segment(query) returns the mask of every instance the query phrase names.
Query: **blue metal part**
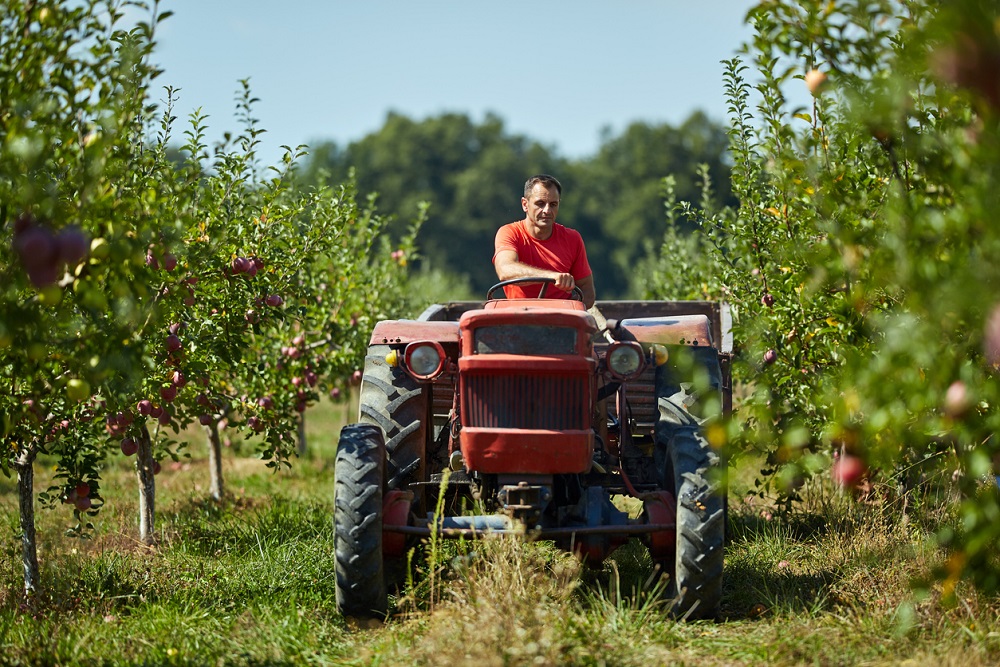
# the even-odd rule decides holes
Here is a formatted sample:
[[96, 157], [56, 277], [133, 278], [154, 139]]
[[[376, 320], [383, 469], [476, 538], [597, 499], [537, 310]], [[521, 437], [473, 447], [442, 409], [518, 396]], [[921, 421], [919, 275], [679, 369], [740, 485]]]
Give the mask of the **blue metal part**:
[[509, 518], [504, 515], [451, 516], [439, 517], [436, 523], [433, 515], [429, 514], [427, 518], [427, 526], [436, 525], [441, 530], [472, 530], [480, 532], [493, 532], [510, 530], [511, 526]]

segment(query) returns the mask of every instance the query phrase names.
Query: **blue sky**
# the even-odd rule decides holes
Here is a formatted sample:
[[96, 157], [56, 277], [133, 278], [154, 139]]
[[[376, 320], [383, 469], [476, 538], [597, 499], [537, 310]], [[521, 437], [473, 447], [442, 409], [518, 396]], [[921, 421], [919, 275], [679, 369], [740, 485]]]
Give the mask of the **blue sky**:
[[554, 148], [565, 157], [581, 157], [596, 152], [603, 127], [618, 132], [634, 120], [678, 124], [699, 108], [718, 121], [726, 120], [721, 60], [732, 57], [753, 32], [742, 21], [753, 0], [626, 0], [612, 3], [584, 0], [482, 2], [478, 0], [328, 0], [161, 0], [161, 8], [175, 13], [158, 27], [155, 60], [165, 71], [156, 82], [182, 89], [175, 111], [183, 121], [198, 106], [209, 115], [209, 142], [217, 141], [224, 131], [236, 129], [234, 96], [240, 79], [248, 77], [257, 102], [254, 115], [266, 131], [260, 155], [268, 162], [276, 161], [280, 146], [331, 140], [343, 145], [380, 128], [390, 109], [418, 119], [448, 111], [466, 113], [479, 122], [488, 111], [503, 117], [507, 131], [524, 134]]

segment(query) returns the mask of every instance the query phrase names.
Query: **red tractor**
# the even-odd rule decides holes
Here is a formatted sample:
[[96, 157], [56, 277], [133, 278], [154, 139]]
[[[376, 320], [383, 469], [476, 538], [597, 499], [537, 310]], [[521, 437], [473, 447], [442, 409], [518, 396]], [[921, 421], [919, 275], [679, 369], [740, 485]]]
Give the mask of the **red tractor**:
[[[346, 616], [384, 617], [387, 603], [384, 563], [405, 557], [409, 543], [432, 535], [469, 538], [516, 532], [555, 543], [596, 565], [632, 537], [640, 538], [669, 580], [674, 614], [697, 618], [716, 616], [721, 598], [726, 515], [720, 458], [701, 434], [701, 420], [691, 413], [690, 377], [682, 377], [680, 368], [697, 368], [708, 381], [715, 405], [727, 411], [731, 403], [727, 310], [719, 304], [706, 302], [599, 302], [600, 311], [609, 317], [604, 331], [580, 300], [532, 299], [493, 299], [493, 294], [512, 282], [540, 281], [533, 278], [502, 282], [490, 289], [485, 304], [464, 302], [429, 307], [417, 320], [379, 321], [371, 336], [361, 385], [360, 422], [343, 427], [336, 456], [335, 485], [336, 574], [338, 607]], [[612, 496], [631, 496], [641, 502], [642, 512], [632, 517], [613, 503]], [[447, 511], [434, 514], [440, 498]], [[676, 364], [685, 355], [694, 363]]]

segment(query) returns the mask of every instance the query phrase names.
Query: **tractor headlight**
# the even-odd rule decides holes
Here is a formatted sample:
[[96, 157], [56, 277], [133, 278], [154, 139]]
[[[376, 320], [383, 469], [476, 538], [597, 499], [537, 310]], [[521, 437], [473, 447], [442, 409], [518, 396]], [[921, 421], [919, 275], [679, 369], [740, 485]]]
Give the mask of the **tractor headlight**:
[[642, 349], [638, 343], [630, 342], [620, 342], [611, 345], [608, 349], [606, 358], [608, 369], [614, 378], [619, 381], [632, 379], [640, 374], [644, 367], [644, 357]]
[[418, 380], [431, 380], [441, 373], [444, 367], [445, 356], [444, 351], [439, 343], [432, 341], [411, 342], [405, 349], [404, 356], [405, 368]]

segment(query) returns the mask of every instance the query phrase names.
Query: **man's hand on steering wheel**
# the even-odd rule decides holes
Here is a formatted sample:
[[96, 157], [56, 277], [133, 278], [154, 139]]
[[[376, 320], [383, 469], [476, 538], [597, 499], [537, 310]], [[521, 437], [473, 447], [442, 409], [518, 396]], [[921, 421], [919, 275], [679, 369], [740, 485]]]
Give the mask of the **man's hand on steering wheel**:
[[[492, 286], [488, 291], [486, 297], [486, 301], [493, 300], [493, 295], [507, 285], [531, 283], [540, 283], [543, 285], [537, 298], [545, 298], [546, 291], [550, 284], [558, 286], [556, 279], [548, 277], [521, 277], [512, 279], [504, 280]], [[567, 290], [570, 294], [571, 299], [583, 302], [584, 296], [583, 291], [573, 283]]]
[[572, 275], [568, 273], [553, 273], [554, 281], [554, 286], [564, 292], [571, 293], [576, 286], [575, 281]]

